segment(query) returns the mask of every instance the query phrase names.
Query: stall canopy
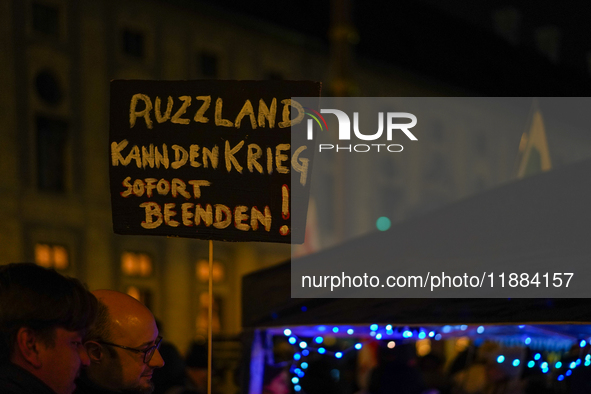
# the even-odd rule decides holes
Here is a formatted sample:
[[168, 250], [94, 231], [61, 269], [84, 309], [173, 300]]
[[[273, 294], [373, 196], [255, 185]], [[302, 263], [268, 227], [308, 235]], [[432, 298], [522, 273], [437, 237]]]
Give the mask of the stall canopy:
[[247, 275], [243, 279], [243, 328], [252, 328], [313, 325], [318, 324], [352, 324], [387, 323], [397, 325], [413, 325], [551, 323], [555, 322], [580, 324], [591, 321], [591, 302], [585, 298], [487, 299], [344, 299], [335, 298], [295, 299], [290, 298], [290, 263], [313, 267], [329, 259], [334, 261], [340, 258], [357, 259], [362, 262], [368, 250], [372, 251], [372, 258], [382, 258], [392, 262], [392, 255], [396, 256], [396, 264], [403, 265], [419, 259], [446, 262], [456, 259], [473, 260], [486, 267], [494, 267], [497, 263], [534, 264], [542, 259], [554, 261], [558, 268], [565, 262], [591, 262], [591, 244], [588, 240], [591, 229], [591, 160], [586, 160], [515, 182], [450, 205], [430, 214], [400, 224], [387, 231], [369, 234], [325, 251]]

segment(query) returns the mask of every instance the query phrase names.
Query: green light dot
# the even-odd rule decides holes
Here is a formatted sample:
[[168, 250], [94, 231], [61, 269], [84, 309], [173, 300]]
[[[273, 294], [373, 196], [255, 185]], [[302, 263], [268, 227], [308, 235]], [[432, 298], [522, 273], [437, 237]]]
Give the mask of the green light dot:
[[385, 217], [380, 217], [376, 222], [377, 229], [381, 231], [385, 231], [389, 229], [391, 226], [391, 221], [389, 218]]

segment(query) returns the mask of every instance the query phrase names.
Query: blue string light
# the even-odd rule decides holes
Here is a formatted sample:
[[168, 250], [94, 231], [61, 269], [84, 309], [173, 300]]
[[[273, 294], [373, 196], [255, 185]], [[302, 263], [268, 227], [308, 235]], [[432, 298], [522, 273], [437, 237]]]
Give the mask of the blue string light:
[[421, 332], [418, 334], [418, 338], [421, 339], [422, 339], [426, 338], [426, 334], [425, 332]]
[[305, 349], [307, 347], [307, 343], [305, 341], [301, 341], [299, 344], [300, 348]]
[[386, 330], [389, 331], [391, 331], [393, 327], [391, 326], [393, 325], [389, 324], [386, 326]]
[[573, 363], [572, 361], [569, 365], [569, 368], [572, 369], [576, 368], [577, 364], [577, 363], [573, 361]]
[[317, 350], [319, 354], [325, 354], [326, 351], [325, 348], [322, 347]]
[[572, 370], [566, 370], [568, 371], [564, 374], [567, 376], [571, 376], [572, 374]]
[[533, 368], [535, 365], [535, 361], [531, 360], [532, 361], [529, 361], [527, 365], [529, 369], [530, 368]]
[[584, 348], [587, 344], [586, 340], [581, 340], [579, 345], [580, 345], [581, 348]]
[[352, 329], [348, 329], [347, 332], [350, 336], [351, 335], [354, 333], [354, 330]]
[[304, 349], [302, 352], [303, 357], [304, 356], [308, 356], [309, 355], [309, 351], [308, 349]]
[[382, 335], [383, 334], [379, 333], [377, 334], [376, 334], [375, 338], [378, 340], [382, 339]]
[[360, 343], [355, 344], [355, 349], [360, 350], [362, 348], [362, 344]]
[[336, 358], [338, 359], [342, 358], [343, 354], [342, 352], [336, 352], [335, 355]]
[[546, 362], [544, 362], [540, 365], [541, 369], [547, 369], [549, 368], [549, 364]]
[[291, 380], [293, 384], [297, 384], [299, 382], [299, 378], [297, 377], [293, 377]]
[[284, 331], [284, 335], [286, 336], [290, 336], [292, 332], [291, 331], [290, 329], [285, 329]]
[[502, 355], [501, 355], [497, 357], [497, 362], [499, 363], [503, 363], [505, 359], [506, 358]]
[[428, 335], [431, 339], [432, 338], [435, 336], [435, 331], [430, 331]]
[[293, 357], [294, 360], [299, 360], [301, 359], [301, 355], [299, 353], [295, 353]]
[[321, 344], [323, 342], [323, 338], [320, 336], [319, 336], [315, 338], [315, 342], [318, 344]]
[[301, 391], [301, 386], [299, 385], [295, 385], [294, 388], [295, 391], [297, 392]]
[[559, 361], [555, 363], [555, 368], [558, 369], [562, 367], [562, 363], [563, 362]]
[[538, 354], [535, 354], [534, 359], [535, 360], [537, 361], [538, 360], [541, 358], [541, 354], [540, 353], [536, 353]]
[[289, 343], [293, 345], [294, 344], [295, 344], [297, 340], [296, 339], [295, 337], [290, 337], [288, 340]]
[[525, 339], [525, 344], [528, 345], [531, 343], [531, 338], [529, 337]]
[[339, 332], [339, 328], [337, 327], [333, 327], [332, 331], [335, 333], [338, 333]]
[[480, 334], [482, 334], [484, 332], [485, 328], [483, 326], [479, 326], [477, 329], [477, 333]]
[[307, 369], [308, 367], [308, 363], [306, 362], [302, 362], [301, 364], [301, 368], [303, 369]]
[[378, 326], [377, 324], [373, 324], [370, 326], [370, 330], [372, 331], [376, 331], [378, 330]]
[[563, 381], [564, 379], [564, 375], [559, 375], [557, 379], [559, 381]]
[[516, 367], [520, 365], [520, 360], [518, 359], [514, 359], [512, 363], [513, 366]]

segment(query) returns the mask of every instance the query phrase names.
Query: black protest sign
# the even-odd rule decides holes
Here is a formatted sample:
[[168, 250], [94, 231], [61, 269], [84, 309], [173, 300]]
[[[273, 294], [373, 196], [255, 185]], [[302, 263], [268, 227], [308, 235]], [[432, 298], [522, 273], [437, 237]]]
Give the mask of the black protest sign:
[[305, 81], [165, 81], [117, 80], [111, 82], [110, 125], [110, 184], [114, 231], [119, 234], [158, 235], [234, 241], [303, 242], [305, 228], [291, 228], [291, 190], [296, 187], [299, 195], [308, 195], [310, 183], [309, 176], [293, 177], [305, 182], [291, 182], [292, 174], [308, 175], [314, 149], [308, 149], [304, 138], [294, 147], [290, 125], [303, 121], [304, 109], [290, 97], [320, 97], [320, 83]]

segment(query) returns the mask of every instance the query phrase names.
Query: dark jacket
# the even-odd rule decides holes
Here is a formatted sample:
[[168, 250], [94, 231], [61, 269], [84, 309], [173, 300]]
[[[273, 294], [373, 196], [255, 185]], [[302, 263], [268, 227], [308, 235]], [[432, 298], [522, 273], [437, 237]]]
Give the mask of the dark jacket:
[[117, 394], [122, 392], [117, 391], [113, 391], [99, 386], [88, 379], [83, 372], [82, 372], [80, 377], [76, 381], [76, 389], [73, 394]]
[[0, 366], [0, 393], [5, 394], [56, 394], [53, 390], [43, 382], [33, 375], [24, 369], [11, 363], [2, 363]]

